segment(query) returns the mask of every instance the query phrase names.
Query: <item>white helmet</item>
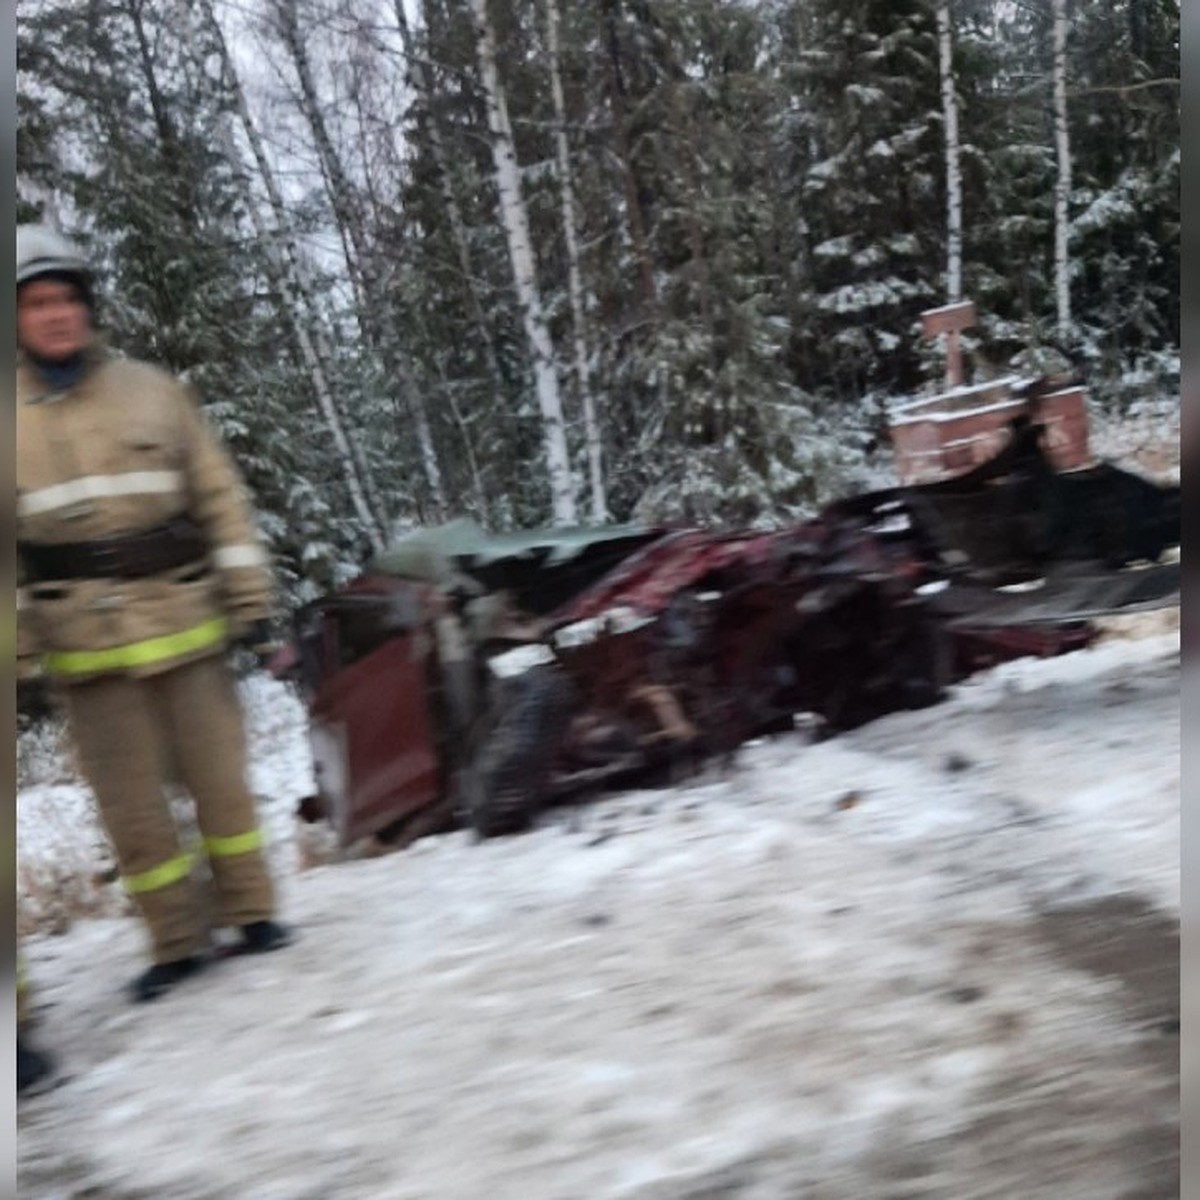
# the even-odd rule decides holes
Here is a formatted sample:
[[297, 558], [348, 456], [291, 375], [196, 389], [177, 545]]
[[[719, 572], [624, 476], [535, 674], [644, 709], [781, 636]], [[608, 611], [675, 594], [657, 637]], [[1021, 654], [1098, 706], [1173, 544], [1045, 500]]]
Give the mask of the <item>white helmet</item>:
[[73, 243], [51, 228], [39, 225], [19, 225], [16, 231], [16, 286], [39, 276], [49, 274], [67, 275], [77, 280], [87, 294], [90, 272], [82, 256]]

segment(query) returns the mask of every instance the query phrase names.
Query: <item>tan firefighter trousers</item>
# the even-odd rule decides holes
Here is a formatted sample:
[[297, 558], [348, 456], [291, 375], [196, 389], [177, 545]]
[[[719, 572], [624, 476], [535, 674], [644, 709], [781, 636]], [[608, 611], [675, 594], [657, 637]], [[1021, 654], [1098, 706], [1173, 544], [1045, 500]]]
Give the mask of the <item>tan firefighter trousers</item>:
[[[83, 773], [97, 798], [101, 816], [114, 846], [123, 885], [137, 902], [151, 934], [155, 962], [171, 961], [199, 951], [208, 943], [213, 914], [191, 873], [197, 851], [208, 856], [217, 907], [217, 924], [240, 925], [272, 916], [274, 901], [252, 797], [245, 782], [245, 746], [240, 707], [231, 675], [223, 659], [214, 655], [144, 679], [115, 674], [64, 688], [69, 723]], [[194, 800], [201, 845], [183, 846], [164, 791], [172, 772]]]

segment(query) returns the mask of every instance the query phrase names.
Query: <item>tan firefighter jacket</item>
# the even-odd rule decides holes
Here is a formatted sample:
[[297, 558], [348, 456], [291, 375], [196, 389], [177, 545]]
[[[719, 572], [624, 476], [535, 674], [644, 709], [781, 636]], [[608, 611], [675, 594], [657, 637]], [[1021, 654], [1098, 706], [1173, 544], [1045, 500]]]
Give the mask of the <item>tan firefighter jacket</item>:
[[273, 596], [269, 557], [252, 523], [247, 493], [232, 462], [209, 429], [185, 386], [153, 366], [109, 356], [97, 345], [79, 382], [64, 393], [51, 390], [28, 362], [17, 361], [17, 542], [44, 546], [82, 543], [149, 530], [187, 514], [202, 530], [209, 550], [195, 561], [145, 578], [35, 579], [23, 571], [18, 588], [18, 656], [25, 668], [36, 658], [47, 673], [65, 682], [111, 673], [152, 674], [182, 662], [218, 652], [252, 621], [268, 616]]

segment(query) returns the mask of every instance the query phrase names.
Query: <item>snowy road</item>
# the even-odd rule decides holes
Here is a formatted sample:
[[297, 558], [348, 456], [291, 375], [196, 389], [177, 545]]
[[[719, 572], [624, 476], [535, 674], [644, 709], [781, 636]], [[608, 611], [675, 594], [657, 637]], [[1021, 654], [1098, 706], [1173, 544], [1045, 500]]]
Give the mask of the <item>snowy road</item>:
[[[1178, 1195], [1179, 640], [1175, 633], [1106, 644], [1057, 661], [1012, 663], [959, 688], [950, 702], [814, 746], [788, 735], [746, 748], [731, 767], [668, 790], [632, 792], [552, 815], [530, 835], [476, 846], [464, 833], [429, 840], [400, 855], [296, 871], [285, 841], [286, 907], [303, 934], [297, 947], [265, 960], [229, 960], [156, 1006], [130, 1008], [119, 990], [140, 965], [140, 932], [130, 919], [79, 920], [64, 936], [35, 936], [25, 947], [42, 1014], [39, 1037], [62, 1058], [66, 1082], [19, 1110], [19, 1197], [181, 1200], [901, 1200], [906, 1199], [1145, 1200]], [[289, 806], [306, 781], [298, 727], [256, 703], [259, 790], [276, 796], [269, 823], [287, 839]], [[46, 815], [79, 803], [71, 783], [26, 787], [20, 826], [27, 881], [71, 851]]]

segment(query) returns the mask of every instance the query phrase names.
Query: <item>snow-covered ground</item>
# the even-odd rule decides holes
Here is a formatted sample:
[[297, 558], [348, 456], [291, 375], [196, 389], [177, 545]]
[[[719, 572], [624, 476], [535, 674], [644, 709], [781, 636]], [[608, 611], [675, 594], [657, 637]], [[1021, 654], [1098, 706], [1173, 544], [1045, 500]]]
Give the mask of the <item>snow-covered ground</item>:
[[246, 685], [255, 775], [298, 945], [274, 957], [229, 960], [153, 1006], [128, 1006], [121, 987], [141, 966], [141, 931], [123, 911], [85, 798], [50, 748], [25, 744], [19, 823], [22, 902], [32, 933], [25, 949], [41, 1015], [38, 1039], [58, 1054], [66, 1079], [56, 1090], [20, 1105], [18, 1196], [175, 1200], [901, 1200], [906, 1197], [1127, 1200], [1178, 1195], [1179, 635], [1172, 630], [1111, 640], [1061, 660], [1014, 662], [960, 686], [948, 702], [815, 745], [789, 734], [745, 747], [734, 763], [668, 789], [628, 792], [548, 815], [530, 835], [481, 844], [458, 832], [380, 858], [330, 863], [290, 816], [310, 782], [300, 709], [285, 691], [264, 679]]
[[1180, 483], [1180, 461], [1181, 415], [1178, 397], [1146, 397], [1131, 403], [1127, 411], [1117, 414], [1105, 414], [1092, 404], [1089, 413], [1089, 447], [1096, 457], [1112, 461], [1125, 468], [1164, 482]]

